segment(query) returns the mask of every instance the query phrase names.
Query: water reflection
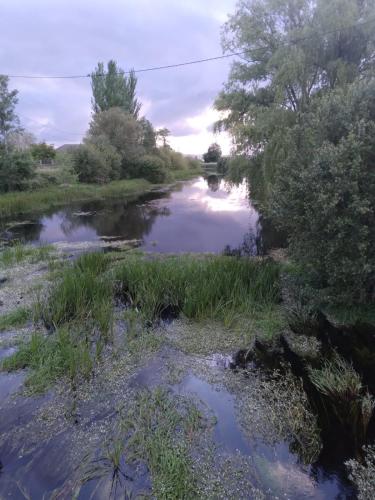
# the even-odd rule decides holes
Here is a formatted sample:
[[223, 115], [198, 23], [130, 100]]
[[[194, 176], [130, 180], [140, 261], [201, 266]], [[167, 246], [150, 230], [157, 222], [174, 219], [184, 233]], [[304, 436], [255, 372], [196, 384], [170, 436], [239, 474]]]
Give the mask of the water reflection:
[[253, 254], [263, 253], [262, 225], [257, 211], [249, 199], [247, 182], [243, 181], [240, 185], [234, 186], [221, 177], [213, 174], [204, 177], [200, 177], [188, 182], [180, 183], [169, 191], [149, 193], [132, 201], [109, 201], [82, 203], [59, 210], [52, 210], [28, 224], [17, 225], [7, 230], [13, 237], [22, 239], [32, 243], [74, 242], [96, 241], [103, 237], [116, 237], [124, 239], [138, 239], [143, 241], [142, 248], [150, 251], [165, 252], [211, 252], [220, 253], [224, 250], [240, 249], [240, 253]]

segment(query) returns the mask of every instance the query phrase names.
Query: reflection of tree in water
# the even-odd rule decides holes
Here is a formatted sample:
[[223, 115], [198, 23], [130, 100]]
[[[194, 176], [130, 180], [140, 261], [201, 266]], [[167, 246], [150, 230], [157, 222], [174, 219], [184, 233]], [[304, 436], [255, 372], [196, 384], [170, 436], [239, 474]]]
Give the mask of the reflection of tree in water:
[[26, 223], [21, 225], [14, 224], [16, 225], [8, 227], [5, 225], [0, 228], [0, 239], [7, 240], [20, 240], [26, 242], [38, 241], [40, 239], [40, 235], [43, 229], [43, 223], [42, 225], [39, 220], [35, 222]]
[[[142, 197], [136, 202], [118, 202], [103, 206], [91, 215], [80, 216], [75, 215], [75, 211], [70, 211], [66, 212], [61, 227], [66, 237], [73, 231], [81, 227], [85, 227], [95, 229], [99, 236], [117, 236], [126, 239], [140, 239], [149, 234], [157, 217], [170, 215], [170, 211], [166, 206], [157, 206], [156, 199], [164, 198], [168, 197], [164, 194], [158, 194], [152, 197], [152, 202], [148, 202], [149, 197]], [[96, 209], [92, 206], [85, 205], [81, 211], [89, 212]]]
[[286, 240], [284, 235], [277, 231], [269, 220], [260, 215], [255, 229], [250, 229], [248, 233], [245, 234], [243, 241], [238, 247], [232, 247], [228, 245], [224, 248], [223, 253], [224, 255], [233, 256], [259, 256], [266, 255], [271, 249], [283, 247], [285, 246]]
[[209, 188], [212, 192], [215, 192], [219, 190], [221, 182], [221, 178], [218, 176], [213, 174], [205, 176], [205, 179]]

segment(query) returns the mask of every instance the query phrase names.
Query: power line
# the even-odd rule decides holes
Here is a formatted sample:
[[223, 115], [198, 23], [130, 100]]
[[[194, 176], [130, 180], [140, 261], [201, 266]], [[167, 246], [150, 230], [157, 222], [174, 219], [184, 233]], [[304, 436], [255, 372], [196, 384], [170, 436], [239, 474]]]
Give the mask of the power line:
[[[239, 56], [244, 56], [251, 50], [246, 50], [239, 52], [233, 52], [219, 56], [182, 62], [168, 65], [156, 66], [123, 72], [120, 74], [142, 73], [167, 69], [175, 68], [192, 65]], [[318, 33], [313, 35], [296, 38], [293, 40], [282, 43], [276, 49], [286, 46], [292, 46], [304, 41], [322, 37], [350, 29], [367, 25], [374, 22], [375, 17], [364, 22], [354, 24], [342, 27], [322, 33]], [[39, 75], [2, 75], [11, 78], [34, 79], [79, 79], [90, 78], [92, 74], [87, 74], [83, 75], [58, 75], [54, 76], [48, 75], [43, 76]], [[270, 47], [258, 47], [250, 52], [268, 50]], [[106, 72], [96, 76], [106, 76]]]

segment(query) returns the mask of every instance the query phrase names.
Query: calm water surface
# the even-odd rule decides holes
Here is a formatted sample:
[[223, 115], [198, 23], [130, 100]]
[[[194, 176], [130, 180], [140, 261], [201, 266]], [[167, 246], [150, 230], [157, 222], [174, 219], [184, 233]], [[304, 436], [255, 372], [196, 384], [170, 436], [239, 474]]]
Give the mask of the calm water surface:
[[162, 252], [222, 252], [225, 248], [238, 249], [247, 254], [262, 254], [266, 250], [264, 242], [264, 230], [258, 213], [248, 196], [248, 188], [245, 180], [240, 186], [232, 186], [216, 174], [181, 183], [166, 191], [151, 192], [132, 201], [110, 201], [82, 203], [49, 212], [38, 218], [25, 221], [18, 220], [16, 225], [8, 226], [3, 234], [10, 238], [20, 238], [30, 243], [81, 242], [94, 242], [106, 237], [115, 237], [128, 240], [137, 239], [142, 241], [142, 248], [149, 251]]

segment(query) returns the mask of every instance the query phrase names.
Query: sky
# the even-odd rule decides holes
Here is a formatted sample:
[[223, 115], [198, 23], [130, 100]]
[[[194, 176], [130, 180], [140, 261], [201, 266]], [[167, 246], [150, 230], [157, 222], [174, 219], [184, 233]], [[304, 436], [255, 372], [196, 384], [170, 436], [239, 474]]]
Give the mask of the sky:
[[[116, 60], [119, 66], [125, 70], [165, 65], [222, 55], [220, 39], [221, 28], [230, 13], [234, 12], [236, 0], [0, 0], [0, 73], [12, 75], [87, 75], [94, 69], [98, 61]], [[156, 128], [166, 127], [172, 131], [170, 146], [186, 154], [203, 154], [212, 142], [218, 142], [226, 155], [230, 149], [230, 138], [225, 134], [214, 135], [211, 128], [218, 116], [212, 105], [228, 76], [231, 58], [185, 67], [138, 74], [138, 96], [142, 103], [142, 112]], [[11, 78], [9, 86], [20, 90], [17, 111], [23, 126], [40, 140], [59, 145], [66, 143], [79, 143], [87, 130], [92, 115], [90, 78], [66, 80]]]

